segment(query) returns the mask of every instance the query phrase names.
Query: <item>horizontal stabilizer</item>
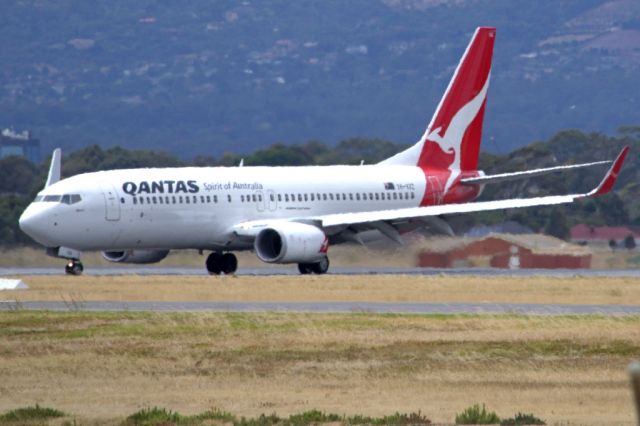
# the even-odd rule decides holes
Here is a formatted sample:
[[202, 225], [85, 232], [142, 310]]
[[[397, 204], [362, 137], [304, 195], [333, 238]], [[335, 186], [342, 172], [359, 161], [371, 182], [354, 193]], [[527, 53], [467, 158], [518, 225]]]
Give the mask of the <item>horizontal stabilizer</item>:
[[613, 162], [608, 160], [606, 161], [600, 161], [596, 162], [572, 165], [568, 165], [524, 171], [481, 176], [461, 179], [461, 184], [481, 184], [494, 183], [524, 179], [544, 175], [551, 173], [578, 169], [601, 165], [610, 164]]

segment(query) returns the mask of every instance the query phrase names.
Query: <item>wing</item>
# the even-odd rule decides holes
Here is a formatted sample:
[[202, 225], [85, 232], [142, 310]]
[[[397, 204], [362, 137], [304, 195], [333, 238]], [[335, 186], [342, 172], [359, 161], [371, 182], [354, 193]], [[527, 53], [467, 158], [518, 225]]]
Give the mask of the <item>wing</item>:
[[469, 213], [474, 212], [527, 207], [565, 204], [584, 198], [597, 197], [605, 194], [612, 189], [629, 149], [628, 145], [620, 153], [598, 186], [591, 191], [586, 193], [518, 199], [513, 199], [467, 203], [442, 205], [367, 212], [333, 214], [314, 217], [324, 228], [338, 226], [403, 219], [410, 219], [451, 214]]
[[392, 240], [402, 244], [400, 233], [405, 229], [427, 226], [441, 233], [452, 234], [451, 228], [439, 216], [443, 215], [467, 213], [505, 209], [566, 204], [581, 199], [602, 196], [611, 190], [629, 150], [627, 145], [620, 153], [598, 186], [587, 193], [550, 196], [520, 199], [513, 199], [419, 207], [364, 212], [332, 214], [301, 218], [249, 221], [241, 223], [233, 227], [232, 231], [235, 236], [251, 241], [261, 230], [278, 222], [297, 222], [310, 224], [322, 229], [327, 235], [337, 237], [342, 241], [347, 240], [362, 242], [357, 233], [368, 230], [376, 230]]

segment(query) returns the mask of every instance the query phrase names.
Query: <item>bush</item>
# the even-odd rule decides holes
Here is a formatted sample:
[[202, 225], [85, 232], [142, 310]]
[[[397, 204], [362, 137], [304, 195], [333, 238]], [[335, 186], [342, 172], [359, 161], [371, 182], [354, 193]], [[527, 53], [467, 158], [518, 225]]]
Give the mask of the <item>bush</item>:
[[466, 409], [460, 414], [456, 415], [455, 422], [457, 424], [500, 424], [500, 419], [495, 412], [487, 412], [484, 404], [483, 403], [482, 408], [477, 404], [474, 405]]
[[518, 413], [514, 418], [504, 419], [500, 424], [503, 426], [513, 426], [534, 425], [547, 425], [544, 421], [536, 417], [532, 414], [526, 414]]
[[162, 408], [155, 407], [153, 408], [145, 408], [127, 417], [125, 424], [127, 425], [146, 426], [154, 426], [160, 424], [176, 424], [182, 421], [183, 417], [178, 413]]
[[21, 408], [9, 411], [4, 414], [0, 415], [0, 422], [17, 422], [22, 423], [28, 421], [51, 418], [57, 418], [66, 416], [66, 414], [61, 411], [51, 408], [41, 407], [37, 404], [33, 407]]

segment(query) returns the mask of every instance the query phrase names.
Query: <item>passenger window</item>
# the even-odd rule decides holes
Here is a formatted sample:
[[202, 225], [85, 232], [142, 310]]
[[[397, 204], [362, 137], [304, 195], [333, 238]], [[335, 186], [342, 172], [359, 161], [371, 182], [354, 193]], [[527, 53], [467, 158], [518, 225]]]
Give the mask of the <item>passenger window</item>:
[[244, 202], [244, 195], [241, 195], [241, 202]]
[[260, 202], [264, 201], [262, 200], [262, 196], [260, 193], [258, 196], [258, 201]]
[[205, 201], [205, 196], [201, 195], [200, 197], [201, 203], [203, 203], [204, 205]]
[[141, 205], [144, 204], [144, 197], [140, 197], [140, 203]]
[[157, 202], [157, 200], [155, 196], [153, 196], [152, 199], [153, 204], [156, 204]]
[[168, 204], [166, 205], [170, 204], [170, 198], [171, 197], [167, 196], [165, 198], [165, 204]]
[[313, 201], [315, 200], [314, 195], [312, 192], [310, 195], [310, 200]]
[[343, 193], [342, 196], [342, 200], [345, 201], [347, 200], [346, 193]]
[[[211, 198], [208, 194], [206, 197], [206, 203], [211, 203]], [[203, 199], [203, 203], [205, 202]]]
[[371, 200], [375, 199], [374, 198], [372, 193], [369, 193], [369, 199]]
[[287, 194], [285, 194], [285, 202], [289, 202], [289, 195]]
[[360, 194], [358, 193], [356, 193], [356, 200], [359, 201], [360, 201]]
[[304, 197], [304, 201], [307, 202], [308, 200], [308, 196], [305, 192]]
[[178, 199], [179, 204], [183, 204], [183, 197], [181, 196], [179, 196]]
[[302, 202], [302, 195], [300, 194], [298, 194], [298, 201], [301, 202]]
[[252, 198], [253, 202], [257, 202], [257, 197], [254, 193], [252, 196]]
[[349, 195], [349, 200], [353, 201], [351, 200], [353, 200], [353, 195], [351, 192]]
[[226, 197], [228, 198], [228, 202], [231, 203], [232, 201], [232, 197], [233, 196], [229, 195]]
[[172, 196], [172, 204], [176, 204], [176, 197], [174, 196]]
[[269, 193], [270, 201], [273, 202], [275, 201], [275, 197], [274, 194], [271, 193], [270, 195]]
[[[163, 204], [163, 197], [159, 196], [158, 198], [159, 204]], [[124, 199], [123, 200], [124, 202]]]
[[185, 202], [186, 204], [190, 204], [190, 201], [189, 196], [185, 196], [184, 199], [185, 197]]
[[193, 203], [196, 204], [197, 202], [197, 196], [194, 195], [193, 198]]
[[393, 199], [396, 200], [397, 200], [397, 193], [394, 192], [393, 195]]
[[214, 203], [218, 203], [218, 199], [217, 195], [214, 195], [213, 198]]
[[323, 201], [327, 201], [327, 194], [325, 193], [321, 195], [323, 195]]
[[281, 196], [281, 194], [279, 194], [278, 193], [277, 198], [280, 203], [282, 201]]
[[147, 204], [151, 204], [151, 197], [146, 196], [148, 197], [146, 197]]
[[375, 193], [375, 200], [379, 200], [379, 194], [377, 193]]

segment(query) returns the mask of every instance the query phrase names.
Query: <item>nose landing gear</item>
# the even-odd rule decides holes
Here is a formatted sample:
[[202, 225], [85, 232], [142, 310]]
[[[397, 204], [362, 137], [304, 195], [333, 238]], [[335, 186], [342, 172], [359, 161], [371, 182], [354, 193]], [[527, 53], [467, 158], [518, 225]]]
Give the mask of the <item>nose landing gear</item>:
[[71, 259], [73, 260], [69, 260], [65, 266], [65, 273], [69, 275], [81, 275], [84, 269], [82, 263], [78, 260], [77, 260]]
[[206, 264], [206, 268], [210, 275], [218, 275], [222, 273], [226, 274], [226, 275], [235, 273], [237, 269], [238, 263], [237, 258], [234, 254], [230, 253], [226, 253], [222, 254], [221, 253], [213, 252], [207, 257]]

